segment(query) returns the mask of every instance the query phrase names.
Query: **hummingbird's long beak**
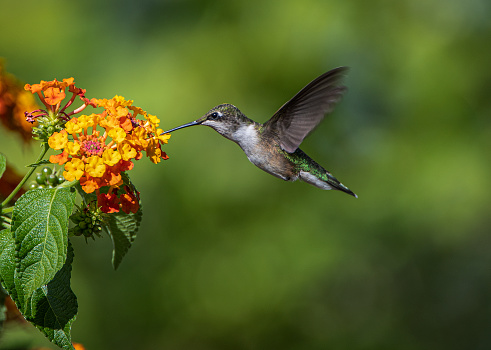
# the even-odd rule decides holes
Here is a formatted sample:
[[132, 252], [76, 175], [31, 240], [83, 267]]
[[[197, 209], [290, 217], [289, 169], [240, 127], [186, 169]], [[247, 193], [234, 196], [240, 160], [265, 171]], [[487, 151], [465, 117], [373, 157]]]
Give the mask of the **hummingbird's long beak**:
[[189, 123], [188, 123], [174, 128], [163, 132], [161, 135], [172, 132], [176, 130], [192, 126], [201, 124], [203, 122], [201, 121], [194, 121]]

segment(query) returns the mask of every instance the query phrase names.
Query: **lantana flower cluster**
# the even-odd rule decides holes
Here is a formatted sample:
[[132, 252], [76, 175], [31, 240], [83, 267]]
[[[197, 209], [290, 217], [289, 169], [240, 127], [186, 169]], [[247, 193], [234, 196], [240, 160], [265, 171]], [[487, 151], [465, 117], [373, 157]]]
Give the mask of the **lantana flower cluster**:
[[[81, 112], [89, 105], [95, 108], [95, 103], [85, 97], [86, 90], [75, 86], [73, 77], [59, 81], [55, 79], [51, 81], [42, 81], [38, 84], [26, 84], [24, 88], [34, 94], [36, 93], [41, 101], [44, 105], [46, 109], [37, 109], [30, 112], [25, 112], [26, 121], [31, 123], [38, 122], [38, 127], [33, 127], [32, 131], [35, 139], [46, 141], [48, 136], [63, 129], [63, 124], [70, 119], [71, 116]], [[72, 105], [77, 96], [84, 104], [68, 113], [66, 109]], [[62, 106], [62, 102], [66, 97], [66, 89], [72, 95], [69, 101]]]
[[[110, 213], [122, 210], [127, 213], [137, 211], [139, 207], [139, 193], [122, 179], [122, 173], [132, 169], [134, 165], [133, 161], [141, 159], [144, 153], [154, 164], [169, 158], [160, 147], [168, 142], [171, 134], [162, 134], [163, 130], [159, 128], [160, 119], [134, 106], [132, 101], [117, 95], [111, 99], [85, 99], [85, 90], [76, 88], [73, 84], [73, 77], [62, 82], [54, 81], [33, 85], [26, 85], [26, 89], [37, 93], [47, 108], [47, 112], [40, 110], [32, 112], [27, 116], [33, 119], [43, 115], [56, 116], [61, 122], [61, 130], [52, 132], [47, 140], [50, 148], [62, 152], [50, 157], [48, 161], [64, 166], [63, 177], [69, 181], [78, 180], [84, 192], [89, 193], [96, 192], [98, 204], [103, 212]], [[65, 111], [77, 95], [84, 102], [83, 106], [69, 113]], [[73, 116], [89, 106], [104, 108], [103, 112]], [[74, 94], [69, 102], [62, 108], [61, 103], [65, 97], [65, 88]]]

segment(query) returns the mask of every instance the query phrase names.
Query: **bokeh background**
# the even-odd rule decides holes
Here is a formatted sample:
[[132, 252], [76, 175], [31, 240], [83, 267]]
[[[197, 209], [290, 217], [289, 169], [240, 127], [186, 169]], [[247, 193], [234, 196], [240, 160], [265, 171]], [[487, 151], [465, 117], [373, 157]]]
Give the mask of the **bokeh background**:
[[[132, 178], [142, 195], [144, 219], [136, 242], [116, 273], [111, 269], [111, 242], [108, 236], [86, 245], [83, 239], [74, 240], [75, 254], [72, 286], [79, 299], [79, 314], [72, 331], [73, 339], [90, 350], [103, 349], [433, 349], [491, 349], [491, 237], [490, 233], [491, 59], [491, 2], [484, 0], [322, 1], [318, 0], [226, 1], [178, 0], [41, 1], [1, 1], [0, 56], [6, 58], [6, 69], [28, 83], [74, 76], [77, 86], [87, 89], [87, 97], [110, 98], [119, 93], [161, 119], [162, 128], [169, 128], [194, 120], [219, 103], [233, 103], [252, 119], [263, 122], [311, 79], [342, 64], [351, 67], [346, 83], [350, 89], [333, 114], [301, 145], [304, 150], [359, 195], [359, 200], [335, 191], [325, 192], [304, 183], [285, 183], [253, 167], [238, 147], [205, 126], [175, 132], [165, 150], [171, 159], [155, 166], [145, 159], [137, 162]], [[0, 149], [19, 172], [38, 154], [37, 146], [26, 146], [14, 135], [1, 130]], [[7, 334], [4, 342], [32, 335], [25, 330], [15, 336]]]

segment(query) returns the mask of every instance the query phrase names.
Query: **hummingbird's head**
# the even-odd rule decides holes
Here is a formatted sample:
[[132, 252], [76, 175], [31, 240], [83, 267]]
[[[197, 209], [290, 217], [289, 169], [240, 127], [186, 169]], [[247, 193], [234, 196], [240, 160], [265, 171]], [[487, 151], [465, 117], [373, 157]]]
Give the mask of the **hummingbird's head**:
[[239, 127], [245, 123], [247, 118], [242, 114], [238, 108], [233, 105], [229, 104], [222, 104], [213, 108], [209, 111], [201, 118], [195, 122], [208, 126], [212, 128], [222, 135], [230, 139], [232, 135]]
[[230, 104], [222, 104], [213, 108], [202, 117], [194, 121], [169, 130], [163, 133], [168, 133], [183, 128], [196, 125], [204, 125], [212, 128], [225, 137], [233, 140], [233, 135], [242, 125], [251, 123], [250, 119], [249, 119], [242, 114], [238, 108]]

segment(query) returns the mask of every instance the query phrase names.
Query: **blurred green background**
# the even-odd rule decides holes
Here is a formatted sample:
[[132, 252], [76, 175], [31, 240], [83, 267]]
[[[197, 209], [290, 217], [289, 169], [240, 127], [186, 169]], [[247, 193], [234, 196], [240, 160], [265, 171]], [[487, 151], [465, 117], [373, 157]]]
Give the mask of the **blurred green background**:
[[[83, 239], [74, 239], [75, 257], [72, 286], [79, 299], [79, 314], [72, 331], [74, 341], [81, 342], [89, 350], [106, 349], [491, 349], [491, 237], [490, 232], [491, 66], [491, 2], [484, 0], [325, 1], [315, 0], [179, 1], [175, 0], [73, 1], [2, 1], [0, 55], [6, 59], [6, 69], [27, 83], [74, 77], [77, 86], [87, 89], [87, 97], [110, 98], [118, 93], [159, 118], [164, 129], [194, 120], [219, 103], [233, 103], [252, 119], [263, 122], [310, 80], [335, 66], [351, 66], [346, 82], [350, 90], [331, 116], [302, 144], [302, 148], [360, 196], [358, 200], [337, 191], [326, 192], [304, 183], [286, 183], [255, 168], [238, 147], [209, 128], [197, 127], [176, 132], [164, 149], [171, 159], [155, 166], [145, 159], [137, 162], [131, 176], [141, 193], [145, 213], [138, 238], [117, 272], [110, 265], [111, 243], [108, 237], [86, 244]], [[24, 147], [17, 138], [1, 130], [0, 148], [19, 171], [38, 154], [37, 146]]]

